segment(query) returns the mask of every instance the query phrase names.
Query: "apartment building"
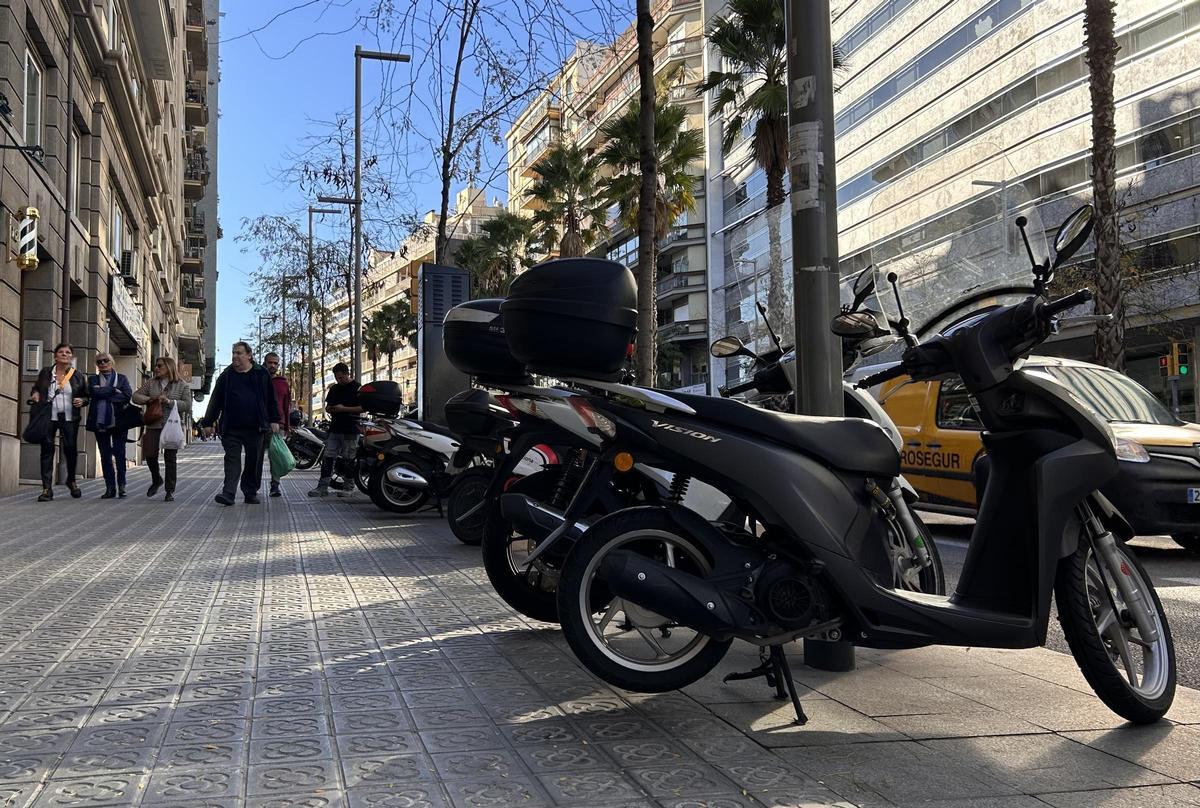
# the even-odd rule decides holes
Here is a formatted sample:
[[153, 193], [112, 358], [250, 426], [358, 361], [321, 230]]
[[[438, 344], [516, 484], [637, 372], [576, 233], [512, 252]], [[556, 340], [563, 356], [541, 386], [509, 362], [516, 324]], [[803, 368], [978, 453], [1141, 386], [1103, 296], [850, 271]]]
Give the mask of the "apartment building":
[[[206, 322], [185, 295], [183, 266], [188, 198], [202, 199], [208, 177], [189, 177], [185, 143], [210, 115], [206, 103], [189, 102], [185, 89], [199, 62], [211, 62], [208, 23], [198, 0], [88, 0], [68, 3], [57, 0], [15, 0], [0, 7], [0, 93], [0, 130], [4, 138], [0, 198], [6, 224], [0, 231], [7, 247], [0, 273], [0, 492], [14, 491], [20, 481], [38, 479], [38, 447], [20, 444], [19, 435], [27, 419], [26, 397], [39, 369], [52, 361], [52, 349], [61, 339], [73, 343], [80, 372], [93, 370], [96, 351], [111, 351], [119, 369], [137, 384], [148, 372], [155, 355], [175, 356], [203, 368]], [[31, 206], [38, 209], [37, 268], [20, 268], [11, 259], [10, 216]], [[81, 470], [89, 477], [96, 470], [91, 436], [80, 434]], [[198, 182], [201, 193], [185, 194], [185, 185]], [[214, 20], [217, 2], [210, 0]], [[215, 227], [215, 214], [205, 225]]]
[[[363, 285], [363, 319], [365, 323], [372, 314], [386, 304], [407, 298], [415, 316], [419, 302], [419, 272], [422, 264], [434, 262], [437, 227], [437, 213], [430, 210], [415, 233], [394, 251], [374, 251], [368, 256], [366, 276]], [[324, 349], [319, 345], [314, 347], [314, 376], [317, 380], [311, 395], [311, 412], [316, 419], [324, 416], [324, 391], [335, 382], [331, 368], [339, 361], [351, 364], [350, 297], [346, 292], [339, 292], [332, 301], [332, 318], [329, 324], [330, 337]], [[488, 204], [483, 190], [469, 186], [457, 192], [448, 218], [449, 252], [452, 257], [462, 240], [482, 234], [482, 224], [504, 210], [499, 202]], [[389, 379], [399, 383], [406, 402], [416, 402], [417, 354], [415, 345], [405, 344], [397, 352], [372, 359], [365, 347], [362, 356], [363, 382], [373, 379]]]
[[[533, 166], [552, 143], [565, 140], [579, 144], [592, 153], [603, 146], [602, 126], [625, 111], [638, 92], [635, 31], [631, 25], [611, 46], [581, 43], [544, 92], [520, 114], [507, 134], [509, 210], [531, 216], [537, 204], [524, 195], [536, 176]], [[701, 393], [710, 391], [708, 345], [710, 341], [707, 232], [710, 213], [707, 172], [711, 159], [695, 166], [697, 210], [681, 215], [658, 245], [657, 301], [660, 387]], [[706, 129], [706, 100], [697, 95], [697, 87], [705, 75], [704, 10], [700, 0], [663, 0], [654, 6], [655, 78], [669, 83], [670, 100], [688, 109], [687, 128], [698, 130]], [[637, 262], [638, 236], [616, 220], [615, 207], [610, 213], [608, 239], [593, 252], [634, 268]]]
[[[972, 157], [989, 148], [1003, 152], [1009, 176], [1003, 181], [1033, 201], [1045, 227], [1053, 229], [1071, 209], [1090, 199], [1090, 107], [1081, 4], [1059, 0], [990, 0], [934, 6], [918, 2], [852, 4], [834, 24], [848, 52], [852, 70], [843, 87], [837, 114], [841, 246], [846, 271], [882, 256], [910, 254], [951, 238], [955, 219], [1004, 193], [1011, 207], [1013, 192], [986, 186]], [[1127, 337], [1128, 373], [1148, 388], [1169, 397], [1157, 363], [1172, 338], [1194, 343], [1200, 319], [1200, 204], [1200, 159], [1195, 154], [1200, 138], [1200, 69], [1193, 58], [1200, 41], [1200, 3], [1133, 0], [1117, 4], [1118, 66], [1115, 84], [1118, 186], [1124, 256], [1138, 286], [1130, 292], [1131, 326]], [[918, 174], [923, 186], [939, 188], [936, 206], [903, 204], [891, 188]], [[1052, 350], [1088, 359], [1092, 348], [1089, 335], [1066, 335]], [[1192, 378], [1180, 393], [1181, 414], [1195, 420], [1196, 382]]]

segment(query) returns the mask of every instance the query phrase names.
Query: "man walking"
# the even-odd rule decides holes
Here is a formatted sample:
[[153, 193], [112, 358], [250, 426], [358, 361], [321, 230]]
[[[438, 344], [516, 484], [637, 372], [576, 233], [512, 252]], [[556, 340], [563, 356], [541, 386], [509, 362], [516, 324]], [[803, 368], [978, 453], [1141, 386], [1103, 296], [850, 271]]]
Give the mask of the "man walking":
[[[254, 364], [249, 343], [239, 341], [233, 345], [231, 365], [220, 374], [212, 392], [209, 405], [202, 423], [207, 436], [213, 433], [213, 424], [219, 421], [221, 441], [224, 449], [224, 482], [222, 491], [214, 500], [224, 506], [234, 505], [240, 475], [241, 489], [246, 504], [257, 504], [262, 475], [263, 452], [266, 436], [271, 432], [278, 432], [281, 426], [271, 377], [263, 367]], [[242, 460], [243, 451], [245, 455], [244, 466]]]
[[325, 410], [331, 417], [321, 468], [321, 474], [317, 487], [307, 493], [311, 497], [327, 497], [335, 465], [339, 458], [352, 459], [356, 453], [359, 419], [362, 409], [358, 402], [359, 382], [353, 381], [349, 367], [342, 361], [332, 367], [336, 382], [327, 393]]
[[[281, 370], [281, 361], [278, 354], [271, 352], [265, 355], [263, 365], [271, 377], [277, 410], [276, 414], [284, 432], [290, 431], [289, 415], [292, 408], [292, 396], [289, 382]], [[272, 468], [269, 496], [274, 497], [281, 497], [280, 481]]]

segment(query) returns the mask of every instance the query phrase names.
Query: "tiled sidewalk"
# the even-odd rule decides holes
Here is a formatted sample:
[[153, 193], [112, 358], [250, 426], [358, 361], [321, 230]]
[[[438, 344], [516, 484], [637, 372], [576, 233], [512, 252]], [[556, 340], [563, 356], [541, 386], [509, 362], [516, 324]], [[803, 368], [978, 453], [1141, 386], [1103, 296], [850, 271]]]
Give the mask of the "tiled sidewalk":
[[741, 645], [710, 678], [682, 693], [654, 696], [617, 692], [578, 667], [555, 629], [518, 618], [491, 592], [474, 549], [461, 546], [433, 514], [398, 520], [360, 499], [308, 500], [311, 473], [286, 479], [284, 498], [224, 509], [212, 503], [219, 467], [214, 445], [186, 449], [175, 504], [145, 498], [145, 472], [132, 475], [129, 500], [99, 501], [97, 483], [88, 484], [85, 499], [36, 504], [33, 490], [0, 502], [0, 806], [530, 806], [909, 806], [991, 808], [1200, 805], [1200, 721], [1200, 697], [1181, 690], [1169, 724], [1127, 729], [1092, 696], [1069, 658], [1047, 651], [928, 650], [890, 653], [859, 651], [859, 669], [850, 675], [816, 672], [794, 663], [812, 722], [804, 728], [789, 726], [790, 707], [771, 700], [762, 683], [719, 684], [721, 674], [752, 665], [753, 650]]

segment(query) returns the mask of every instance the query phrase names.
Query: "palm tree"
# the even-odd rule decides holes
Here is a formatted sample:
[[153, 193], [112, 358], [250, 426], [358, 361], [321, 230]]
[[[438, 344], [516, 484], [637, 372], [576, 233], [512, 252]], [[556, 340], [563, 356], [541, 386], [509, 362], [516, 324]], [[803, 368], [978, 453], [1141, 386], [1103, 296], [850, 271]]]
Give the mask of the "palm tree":
[[[786, 39], [784, 4], [778, 0], [728, 0], [728, 13], [715, 18], [708, 27], [707, 38], [718, 50], [727, 69], [723, 71], [711, 71], [699, 88], [700, 93], [715, 91], [711, 116], [720, 119], [731, 109], [734, 113], [725, 126], [722, 138], [722, 151], [728, 155], [748, 125], [754, 125], [750, 143], [753, 160], [767, 175], [766, 197], [769, 247], [767, 308], [769, 319], [779, 327], [788, 319], [785, 299], [781, 228], [788, 157], [788, 105]], [[844, 59], [835, 47], [833, 55], [834, 71], [842, 70]]]
[[382, 352], [381, 348], [385, 337], [384, 329], [378, 319], [379, 311], [371, 313], [364, 321], [362, 337], [363, 345], [372, 364], [373, 379], [378, 377], [378, 360]]
[[397, 300], [387, 303], [380, 309], [380, 313], [389, 330], [389, 339], [383, 347], [383, 352], [388, 358], [388, 378], [393, 380], [394, 355], [406, 345], [416, 347], [417, 318], [413, 312], [409, 296], [405, 293]]
[[[657, 244], [683, 212], [696, 210], [695, 188], [697, 177], [688, 170], [704, 156], [702, 132], [684, 129], [687, 113], [682, 106], [667, 103], [664, 93], [659, 92], [655, 102], [654, 121], [654, 148], [658, 175], [654, 178], [653, 238], [641, 240], [639, 248], [649, 247], [651, 258], [649, 273], [639, 260], [638, 285], [638, 330], [644, 337], [638, 341], [637, 368], [639, 385], [654, 386], [657, 320], [655, 264], [657, 260]], [[607, 203], [617, 205], [619, 220], [631, 229], [638, 228], [641, 214], [640, 189], [642, 184], [641, 137], [641, 102], [635, 98], [625, 112], [601, 127], [606, 142], [600, 154], [601, 160], [614, 172], [602, 184]]]
[[531, 168], [539, 176], [525, 192], [526, 197], [542, 204], [533, 217], [542, 250], [548, 253], [556, 251], [560, 257], [580, 257], [601, 239], [607, 231], [605, 207], [599, 192], [599, 159], [586, 153], [577, 143], [556, 143]]
[[457, 265], [473, 274], [475, 290], [481, 296], [499, 297], [505, 294], [509, 284], [523, 265], [526, 255], [530, 252], [534, 229], [534, 219], [507, 211], [503, 211], [495, 217], [484, 222], [481, 235], [466, 239], [460, 243], [455, 255]]
[[1092, 184], [1096, 218], [1094, 230], [1097, 292], [1094, 305], [1096, 314], [1112, 314], [1112, 321], [1098, 324], [1095, 336], [1095, 356], [1098, 363], [1120, 370], [1125, 368], [1124, 336], [1124, 298], [1122, 282], [1116, 191], [1114, 76], [1118, 46], [1115, 39], [1115, 0], [1084, 0], [1085, 55], [1090, 75], [1089, 85], [1092, 111]]

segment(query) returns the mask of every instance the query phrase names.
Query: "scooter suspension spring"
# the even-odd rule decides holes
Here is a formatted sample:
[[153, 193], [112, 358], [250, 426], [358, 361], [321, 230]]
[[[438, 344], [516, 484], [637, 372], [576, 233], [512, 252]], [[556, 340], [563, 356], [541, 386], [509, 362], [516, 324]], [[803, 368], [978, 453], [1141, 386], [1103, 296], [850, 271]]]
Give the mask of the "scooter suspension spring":
[[563, 465], [552, 500], [552, 506], [560, 510], [564, 510], [578, 487], [582, 476], [584, 461], [582, 450], [572, 449]]
[[691, 481], [689, 477], [680, 473], [674, 473], [668, 495], [668, 500], [675, 503], [681, 503], [685, 497]]

